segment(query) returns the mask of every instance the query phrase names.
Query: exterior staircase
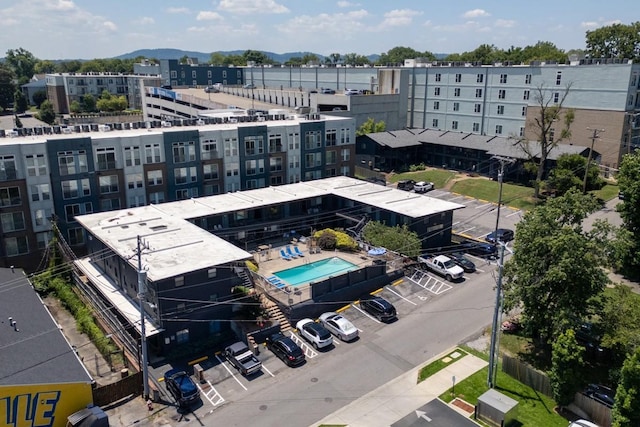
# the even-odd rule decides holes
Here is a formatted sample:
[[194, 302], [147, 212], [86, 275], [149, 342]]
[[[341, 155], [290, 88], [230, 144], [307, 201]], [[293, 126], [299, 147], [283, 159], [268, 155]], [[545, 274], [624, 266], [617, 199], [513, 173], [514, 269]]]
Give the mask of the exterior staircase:
[[[261, 304], [265, 309], [267, 313], [270, 320], [274, 322], [278, 322], [280, 325], [280, 329], [283, 334], [293, 329], [291, 325], [286, 317], [282, 312], [277, 304], [270, 299], [269, 299], [267, 295], [259, 292], [259, 299]], [[256, 348], [257, 344], [254, 339], [253, 335], [248, 335], [248, 344], [250, 348]]]

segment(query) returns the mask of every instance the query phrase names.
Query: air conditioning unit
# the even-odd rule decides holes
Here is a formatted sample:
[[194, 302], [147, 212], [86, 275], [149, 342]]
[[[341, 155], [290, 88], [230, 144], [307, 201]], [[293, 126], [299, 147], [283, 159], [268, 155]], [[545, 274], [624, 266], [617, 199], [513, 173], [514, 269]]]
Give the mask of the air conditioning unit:
[[71, 128], [67, 127], [63, 128], [62, 129], [62, 133], [65, 134], [71, 134], [73, 132]]
[[229, 123], [237, 123], [238, 121], [238, 119], [236, 118], [229, 118]]
[[265, 120], [265, 117], [263, 116], [257, 116], [257, 121], [262, 122], [266, 121]]
[[172, 126], [172, 123], [169, 121], [163, 121], [161, 126], [167, 128]]
[[12, 138], [17, 137], [19, 136], [19, 132], [14, 130], [12, 130], [7, 132], [7, 136], [11, 137]]
[[108, 125], [99, 125], [98, 128], [99, 131], [102, 132], [107, 132], [111, 131], [111, 127]]

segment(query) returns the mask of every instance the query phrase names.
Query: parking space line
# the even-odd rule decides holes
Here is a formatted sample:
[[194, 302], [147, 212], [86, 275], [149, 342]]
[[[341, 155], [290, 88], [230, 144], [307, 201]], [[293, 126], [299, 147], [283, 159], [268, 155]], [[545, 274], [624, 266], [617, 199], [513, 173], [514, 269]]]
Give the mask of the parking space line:
[[248, 391], [248, 389], [237, 379], [235, 374], [230, 370], [226, 364], [225, 360], [224, 362], [216, 353], [216, 357], [221, 364], [230, 374], [242, 388], [246, 391]]
[[519, 214], [522, 212], [519, 210], [516, 211], [506, 216], [508, 218], [515, 215]]
[[360, 308], [352, 304], [353, 307], [355, 308], [367, 317], [373, 320], [377, 323], [382, 323], [370, 315]]
[[[205, 391], [197, 381], [196, 384], [201, 392], [210, 403], [215, 407], [220, 404], [224, 402], [225, 400], [209, 381], [210, 380], [205, 380], [208, 385], [210, 389], [209, 391]], [[215, 401], [212, 399], [216, 397], [219, 398]]]
[[486, 202], [478, 201], [482, 203], [478, 206], [474, 208], [476, 209], [480, 209], [484, 207], [493, 207], [493, 205]]
[[459, 234], [463, 234], [467, 232], [475, 229], [477, 227], [472, 227], [465, 229], [457, 233]]
[[412, 301], [411, 301], [398, 293], [394, 291], [394, 290], [387, 286], [386, 289], [390, 292], [401, 298], [406, 301], [410, 303], [410, 304], [417, 305], [417, 304]]
[[430, 275], [424, 271], [417, 268], [409, 279], [409, 280], [422, 287], [426, 290], [434, 294], [438, 295], [451, 289], [452, 286]]
[[268, 370], [264, 364], [263, 362], [262, 366], [262, 370], [263, 369], [273, 377], [275, 377], [275, 375], [269, 370]]
[[477, 240], [484, 240], [484, 236], [485, 237], [489, 234], [491, 233], [486, 233], [484, 234], [483, 234], [479, 236], [473, 237]]
[[291, 338], [301, 347], [304, 352], [306, 357], [310, 358], [314, 358], [319, 354], [313, 350], [310, 346], [303, 341], [303, 339], [292, 331], [290, 331]]
[[451, 201], [465, 198], [465, 196], [461, 196], [463, 195], [459, 196], [449, 199], [448, 201]]

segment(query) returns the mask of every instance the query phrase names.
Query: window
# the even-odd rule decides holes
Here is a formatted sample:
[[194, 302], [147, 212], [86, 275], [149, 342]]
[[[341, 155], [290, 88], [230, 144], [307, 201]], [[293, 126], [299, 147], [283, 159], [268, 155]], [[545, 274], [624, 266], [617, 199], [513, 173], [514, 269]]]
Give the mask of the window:
[[483, 93], [481, 88], [477, 88], [479, 89], [476, 89], [476, 93], [475, 97], [478, 98], [482, 98], [482, 93]]
[[78, 181], [76, 180], [71, 180], [67, 181], [62, 181], [61, 183], [63, 195], [63, 199], [71, 199], [79, 197], [79, 193], [78, 188], [79, 190]]
[[322, 166], [322, 158], [321, 153], [309, 153], [305, 155], [305, 167], [310, 168], [312, 168]]
[[191, 167], [187, 168], [186, 167], [182, 168], [174, 168], [175, 178], [175, 184], [185, 184], [191, 182], [197, 182], [197, 176], [196, 167]]
[[349, 149], [342, 149], [341, 152], [341, 158], [343, 162], [348, 161], [350, 160], [351, 152], [351, 150]]
[[552, 142], [554, 141], [555, 135], [555, 130], [554, 128], [550, 128], [549, 131], [549, 141]]
[[562, 72], [560, 71], [558, 71], [556, 77], [556, 85], [560, 85], [561, 83], [562, 76]]
[[22, 202], [21, 199], [19, 187], [7, 187], [3, 188], [0, 188], [0, 207], [17, 206], [21, 205]]
[[246, 189], [253, 189], [260, 188], [259, 185], [259, 181], [255, 179], [247, 179], [246, 182]]
[[[215, 268], [210, 268], [212, 269], [208, 269], [207, 275], [209, 279], [217, 277], [217, 269]], [[210, 296], [210, 300], [212, 301], [216, 301], [217, 299], [217, 294], [213, 294], [215, 295]], [[212, 298], [213, 296], [213, 300]]]
[[282, 134], [272, 134], [268, 136], [269, 140], [269, 153], [275, 153], [282, 152], [283, 150]]
[[128, 189], [143, 188], [143, 178], [142, 173], [139, 173], [135, 174], [128, 174], [126, 177], [127, 185]]
[[325, 145], [328, 146], [335, 146], [337, 143], [337, 130], [335, 129], [328, 129], [326, 130], [325, 139]]
[[524, 137], [525, 127], [520, 127], [519, 130], [519, 135], [520, 137]]
[[108, 199], [101, 199], [100, 202], [100, 207], [101, 211], [107, 211], [120, 209], [120, 199], [118, 198], [110, 198]]
[[482, 83], [483, 81], [483, 79], [484, 75], [479, 73], [478, 75], [477, 73], [477, 83]]
[[260, 174], [264, 173], [264, 159], [260, 159], [258, 160], [249, 160], [245, 161], [246, 175], [250, 176], [253, 175]]
[[161, 155], [160, 144], [149, 144], [145, 146], [145, 162], [148, 164], [157, 163], [161, 163]]
[[28, 176], [43, 176], [47, 175], [47, 169], [44, 156], [42, 153], [37, 155], [26, 155], [26, 164], [27, 172]]
[[36, 234], [37, 248], [40, 249], [45, 249], [48, 245], [52, 238], [52, 233], [50, 232], [42, 232]]
[[523, 95], [523, 100], [529, 100], [530, 98], [530, 91], [528, 90], [524, 90]]
[[203, 179], [206, 180], [210, 180], [219, 179], [219, 175], [218, 166], [217, 164], [206, 164], [204, 165], [203, 166]]
[[500, 77], [500, 83], [502, 84], [506, 84], [507, 82], [507, 74], [501, 74]]
[[481, 111], [481, 104], [477, 103], [474, 106], [474, 112], [476, 113], [480, 113]]
[[435, 87], [434, 90], [434, 96], [440, 96], [440, 87]]
[[321, 148], [322, 144], [321, 139], [321, 135], [320, 131], [308, 131], [310, 132], [305, 132], [305, 149], [310, 149]]
[[125, 166], [129, 167], [134, 166], [139, 166], [141, 163], [140, 147], [124, 147]]
[[530, 74], [526, 74], [525, 77], [525, 84], [531, 84], [532, 79], [532, 75]]
[[244, 138], [245, 152], [246, 155], [259, 155], [264, 154], [264, 149], [263, 138], [260, 136], [253, 136]]
[[170, 73], [170, 78], [177, 78], [177, 72], [176, 70], [172, 70]]
[[149, 193], [149, 203], [156, 204], [163, 203], [165, 200], [165, 196], [163, 192], [152, 192], [154, 193]]
[[146, 200], [144, 195], [130, 195], [128, 201], [128, 207], [136, 207], [145, 206], [146, 204]]
[[[189, 342], [189, 329], [182, 329], [184, 330], [177, 331], [176, 334], [176, 343], [180, 344], [184, 343]], [[226, 71], [223, 71], [223, 74], [226, 74]]]
[[559, 94], [560, 96], [559, 92], [555, 92], [553, 96], [553, 101], [556, 105], [559, 101]]
[[65, 206], [65, 218], [67, 222], [73, 222], [76, 215], [80, 215], [81, 214], [80, 205], [78, 204], [70, 204]]
[[290, 169], [295, 168], [299, 168], [300, 166], [300, 159], [298, 155], [291, 155], [287, 158], [289, 158], [289, 167]]
[[86, 172], [88, 171], [87, 158], [86, 153], [83, 149], [78, 151], [58, 152], [58, 162], [60, 175], [67, 175]]
[[496, 125], [495, 129], [495, 133], [498, 135], [502, 134], [503, 127], [501, 126], [503, 125]]
[[456, 74], [455, 77], [455, 81], [456, 83], [460, 83], [461, 81], [461, 74]]
[[196, 159], [195, 144], [192, 140], [188, 142], [177, 142], [172, 144], [173, 160], [174, 163], [183, 163], [197, 160]]
[[280, 175], [275, 175], [270, 177], [270, 185], [274, 186], [283, 184], [283, 177]]
[[499, 90], [498, 93], [498, 99], [505, 99], [506, 97], [506, 90]]
[[238, 142], [237, 138], [225, 138], [224, 141], [225, 157], [236, 156], [238, 156]]
[[192, 70], [192, 78], [194, 78], [194, 80], [197, 76], [196, 70]]
[[472, 131], [475, 132], [479, 132], [480, 130], [480, 124], [476, 122], [473, 123]]
[[458, 121], [452, 121], [452, 130], [457, 130], [458, 128]]
[[201, 152], [201, 160], [211, 160], [217, 158], [217, 144], [216, 140], [203, 140], [201, 147], [202, 147]]
[[4, 233], [23, 230], [25, 229], [25, 223], [23, 214], [21, 211], [19, 212], [2, 213], [0, 216], [2, 227]]
[[454, 88], [454, 95], [455, 97], [459, 97], [461, 92], [461, 89], [459, 88]]
[[225, 163], [226, 175], [228, 177], [234, 176], [238, 176], [239, 174], [239, 164], [234, 162], [230, 163]]
[[438, 128], [438, 119], [433, 119], [432, 122], [432, 127], [434, 128]]
[[110, 175], [108, 176], [100, 176], [99, 181], [100, 193], [102, 194], [115, 193], [119, 191], [118, 179], [117, 175]]
[[8, 257], [29, 253], [28, 241], [26, 236], [20, 236], [18, 237], [9, 237], [4, 239], [5, 252]]
[[288, 138], [289, 144], [288, 142], [289, 147], [289, 151], [295, 150], [299, 150], [300, 148], [300, 137], [299, 133], [290, 133], [289, 135], [288, 133]]
[[525, 115], [526, 117], [527, 111], [527, 106], [523, 106], [522, 109], [521, 115], [524, 117]]
[[150, 186], [162, 185], [163, 181], [163, 177], [162, 170], [149, 170], [147, 173], [147, 185]]
[[499, 115], [503, 115], [504, 113], [504, 105], [498, 105], [497, 108], [497, 114]]
[[115, 169], [116, 167], [115, 152], [115, 148], [111, 147], [104, 148], [96, 148], [97, 156], [97, 170], [104, 170]]
[[348, 144], [350, 144], [350, 139], [351, 133], [349, 128], [342, 128], [341, 131], [341, 145]]
[[433, 109], [435, 110], [439, 110], [439, 105], [440, 105], [439, 101], [434, 101], [433, 105]]
[[269, 159], [270, 165], [270, 172], [279, 172], [283, 170], [283, 159], [280, 157], [273, 157]]
[[436, 82], [440, 82], [441, 80], [441, 75], [442, 77], [441, 73], [436, 73], [435, 76], [435, 80]]
[[337, 156], [337, 152], [335, 151], [327, 151], [326, 156], [326, 164], [328, 165], [332, 164], [336, 164]]
[[458, 103], [460, 102], [454, 102], [453, 105], [453, 111], [459, 111], [460, 104]]

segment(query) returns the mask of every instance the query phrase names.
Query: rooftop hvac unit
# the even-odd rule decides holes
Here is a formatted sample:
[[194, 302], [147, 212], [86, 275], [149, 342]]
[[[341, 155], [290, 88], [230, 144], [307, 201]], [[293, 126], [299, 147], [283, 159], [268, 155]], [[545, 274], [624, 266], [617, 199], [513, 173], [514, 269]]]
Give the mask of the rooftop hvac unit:
[[169, 121], [163, 121], [162, 123], [162, 127], [163, 127], [167, 128], [172, 126], [172, 123]]
[[99, 131], [102, 132], [107, 132], [111, 131], [111, 127], [108, 125], [99, 125], [98, 128]]
[[260, 122], [264, 122], [265, 121], [265, 117], [263, 116], [257, 116], [257, 120]]
[[7, 136], [12, 138], [17, 137], [19, 136], [19, 132], [15, 130], [12, 130], [7, 132]]
[[236, 118], [229, 118], [229, 123], [237, 123], [238, 121], [238, 119]]
[[200, 126], [201, 126], [205, 124], [205, 121], [201, 119], [198, 119], [196, 122], [197, 125]]
[[73, 132], [71, 128], [67, 127], [63, 127], [65, 128], [62, 128], [62, 133], [65, 134], [71, 134]]

